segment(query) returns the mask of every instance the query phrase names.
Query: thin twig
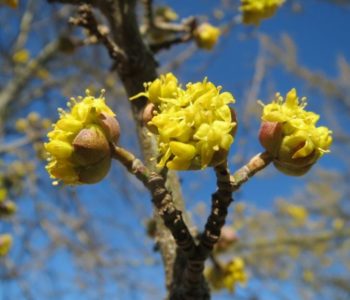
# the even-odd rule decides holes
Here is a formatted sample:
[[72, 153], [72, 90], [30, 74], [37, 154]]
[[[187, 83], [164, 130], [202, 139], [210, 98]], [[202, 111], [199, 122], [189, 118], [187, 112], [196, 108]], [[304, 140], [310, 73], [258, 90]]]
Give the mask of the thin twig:
[[242, 184], [246, 182], [251, 177], [259, 171], [263, 169], [272, 162], [273, 158], [271, 156], [268, 152], [262, 152], [264, 153], [260, 153], [252, 158], [249, 162], [237, 171], [232, 175], [230, 177], [232, 193], [238, 190]]
[[43, 137], [46, 132], [47, 131], [43, 132], [40, 132], [36, 133], [31, 136], [26, 136], [10, 142], [9, 143], [0, 145], [0, 154], [3, 153], [10, 152], [18, 150], [18, 148], [28, 145], [33, 142], [39, 140]]
[[111, 58], [116, 61], [125, 60], [126, 56], [122, 49], [120, 49], [117, 45], [109, 36], [107, 27], [99, 25], [94, 15], [93, 14], [92, 9], [90, 5], [85, 4], [80, 6], [78, 12], [79, 16], [70, 18], [70, 23], [74, 25], [82, 27], [88, 30], [91, 35], [96, 37], [98, 41], [100, 41], [106, 47]]
[[150, 48], [154, 54], [155, 53], [156, 53], [163, 49], [168, 49], [174, 45], [189, 42], [192, 40], [192, 35], [188, 34], [186, 35], [185, 35], [161, 42], [160, 43], [152, 44], [151, 43]]
[[37, 57], [31, 59], [21, 72], [12, 80], [7, 83], [5, 87], [1, 90], [0, 95], [0, 110], [2, 116], [6, 110], [6, 108], [15, 97], [23, 88], [32, 77], [33, 74], [57, 53], [60, 49], [60, 40], [54, 40], [46, 45], [40, 52]]

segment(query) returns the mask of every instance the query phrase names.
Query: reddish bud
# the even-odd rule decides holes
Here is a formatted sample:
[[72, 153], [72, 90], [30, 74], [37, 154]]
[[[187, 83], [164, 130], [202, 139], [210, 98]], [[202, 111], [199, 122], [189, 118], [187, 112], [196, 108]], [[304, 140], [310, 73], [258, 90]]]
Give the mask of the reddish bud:
[[142, 123], [147, 127], [149, 131], [155, 134], [158, 134], [158, 130], [156, 126], [147, 124], [151, 121], [155, 114], [155, 106], [153, 103], [149, 102], [145, 107], [142, 112]]
[[106, 156], [106, 157], [99, 161], [94, 164], [91, 164], [87, 166], [78, 167], [77, 170], [80, 182], [86, 184], [91, 184], [96, 183], [100, 181], [108, 174], [111, 164], [111, 156]]
[[220, 237], [216, 245], [216, 250], [219, 251], [223, 251], [225, 250], [234, 243], [238, 241], [238, 238], [235, 230], [230, 226], [223, 226], [221, 230]]
[[105, 157], [110, 156], [111, 149], [108, 141], [104, 133], [99, 126], [92, 126], [87, 129], [82, 129], [75, 138], [73, 142], [74, 150], [72, 156], [72, 160], [77, 164], [83, 166], [87, 166], [98, 162]]
[[101, 113], [99, 117], [100, 117], [100, 121], [99, 124], [102, 128], [109, 142], [113, 144], [117, 144], [118, 141], [120, 136], [120, 127], [119, 123], [116, 118], [105, 113]]
[[277, 156], [280, 148], [283, 136], [282, 135], [282, 124], [278, 122], [275, 122], [263, 121], [260, 128], [259, 135], [259, 139], [261, 144], [273, 157]]
[[314, 164], [313, 163], [309, 165], [303, 166], [299, 166], [294, 164], [289, 164], [285, 162], [282, 162], [278, 160], [274, 160], [274, 165], [278, 170], [287, 175], [296, 176], [301, 176], [308, 172], [312, 166]]

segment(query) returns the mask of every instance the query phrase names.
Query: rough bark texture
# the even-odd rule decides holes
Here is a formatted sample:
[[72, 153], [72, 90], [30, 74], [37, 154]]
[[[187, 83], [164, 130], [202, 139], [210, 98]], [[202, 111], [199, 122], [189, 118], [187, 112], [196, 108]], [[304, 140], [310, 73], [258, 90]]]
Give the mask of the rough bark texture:
[[[123, 51], [126, 55], [126, 59], [116, 64], [117, 71], [128, 95], [132, 96], [144, 90], [144, 82], [153, 81], [157, 76], [156, 68], [157, 64], [150, 49], [144, 43], [140, 34], [136, 16], [136, 0], [117, 0], [113, 12], [103, 10], [106, 16], [115, 42]], [[176, 254], [176, 248], [175, 241], [159, 215], [155, 212], [155, 216], [157, 227], [157, 233], [156, 237], [162, 257], [165, 270], [166, 280], [166, 284], [168, 291], [173, 287], [172, 283], [173, 279], [173, 271]], [[137, 127], [140, 144], [144, 159], [148, 168], [154, 171], [154, 166], [150, 159], [155, 157], [157, 152], [154, 139], [147, 135], [147, 129], [143, 127], [139, 119], [140, 112], [145, 104], [145, 99], [132, 101], [134, 118], [137, 123]], [[184, 207], [180, 185], [177, 176], [175, 172], [168, 172], [166, 179], [166, 187], [172, 194], [175, 206], [181, 211]]]

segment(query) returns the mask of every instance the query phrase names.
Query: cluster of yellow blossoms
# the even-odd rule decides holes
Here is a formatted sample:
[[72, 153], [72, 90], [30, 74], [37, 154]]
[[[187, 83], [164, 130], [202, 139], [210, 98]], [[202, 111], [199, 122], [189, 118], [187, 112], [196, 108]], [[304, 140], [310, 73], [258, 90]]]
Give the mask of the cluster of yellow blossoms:
[[[52, 179], [62, 180], [66, 184], [93, 183], [100, 181], [108, 172], [111, 164], [111, 152], [110, 143], [116, 143], [119, 137], [119, 125], [112, 110], [105, 104], [105, 100], [102, 92], [99, 98], [92, 97], [87, 90], [85, 98], [79, 97], [78, 100], [72, 98], [68, 105], [70, 112], [59, 109], [60, 118], [58, 122], [53, 125], [53, 130], [48, 133], [49, 142], [44, 145], [49, 155], [49, 162], [46, 168]], [[54, 184], [59, 183], [55, 180]]]
[[247, 274], [245, 270], [245, 264], [242, 258], [238, 257], [228, 262], [225, 266], [215, 267], [206, 269], [205, 274], [207, 279], [213, 288], [213, 289], [218, 290], [226, 288], [231, 292], [234, 292], [236, 287], [237, 283], [244, 285], [247, 283], [248, 278]]
[[305, 174], [311, 167], [323, 154], [328, 152], [332, 141], [331, 131], [327, 127], [321, 126], [316, 128], [316, 124], [319, 119], [319, 115], [305, 110], [306, 104], [306, 97], [302, 98], [300, 102], [295, 89], [291, 89], [287, 94], [285, 100], [278, 92], [272, 104], [264, 105], [262, 117], [262, 124], [259, 136], [261, 143], [269, 153], [273, 156], [275, 165], [278, 169], [287, 174], [296, 176]]
[[150, 119], [147, 123], [151, 131], [157, 134], [160, 157], [158, 164], [160, 168], [165, 167], [176, 170], [198, 169], [202, 169], [208, 166], [215, 165], [226, 159], [227, 153], [233, 141], [233, 135], [236, 124], [232, 116], [232, 112], [228, 104], [234, 102], [233, 96], [228, 92], [221, 93], [221, 87], [217, 87], [206, 79], [202, 82], [190, 83], [186, 85], [186, 89], [182, 89], [176, 78], [173, 74], [169, 73], [153, 81], [146, 84], [146, 91], [131, 98], [131, 100], [144, 96], [148, 98], [150, 105], [154, 108]]
[[[236, 128], [235, 114], [228, 104], [236, 102], [230, 92], [221, 92], [221, 86], [217, 87], [206, 79], [202, 82], [188, 83], [184, 90], [171, 72], [153, 81], [145, 84], [145, 91], [134, 96], [131, 100], [144, 96], [149, 101], [144, 110], [143, 118], [151, 132], [157, 135], [159, 152], [158, 167], [176, 170], [195, 170], [218, 165], [226, 159], [230, 147], [233, 142]], [[78, 97], [79, 101], [73, 98], [69, 104], [70, 113], [60, 109], [60, 120], [53, 126], [53, 130], [48, 134], [49, 142], [44, 145], [49, 155], [47, 169], [55, 184], [60, 180], [67, 184], [92, 183], [98, 182], [109, 172], [112, 156], [112, 146], [116, 144], [120, 133], [119, 125], [112, 110], [106, 104], [102, 94], [98, 99], [87, 93], [86, 98]], [[326, 127], [315, 127], [320, 115], [305, 110], [306, 98], [302, 98], [300, 104], [295, 88], [287, 93], [285, 100], [278, 92], [272, 104], [264, 105], [259, 138], [262, 145], [272, 157], [275, 166], [284, 173], [297, 176], [305, 174], [320, 157], [328, 151], [332, 142], [331, 131]]]
[[259, 25], [262, 20], [272, 17], [275, 13], [277, 9], [284, 3], [284, 0], [241, 0], [241, 5], [240, 9], [243, 15], [243, 23], [250, 25]]

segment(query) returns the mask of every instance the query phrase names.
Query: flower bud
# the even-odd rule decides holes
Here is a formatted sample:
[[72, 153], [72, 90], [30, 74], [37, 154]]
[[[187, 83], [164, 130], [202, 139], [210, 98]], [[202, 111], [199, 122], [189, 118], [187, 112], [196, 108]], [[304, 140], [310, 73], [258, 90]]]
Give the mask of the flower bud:
[[101, 128], [95, 125], [91, 125], [90, 128], [82, 129], [77, 135], [71, 144], [75, 147], [72, 154], [72, 159], [79, 165], [83, 166], [87, 166], [92, 165], [98, 162], [102, 159], [110, 154], [111, 149], [108, 141], [106, 137]]
[[3, 234], [1, 235], [0, 236], [0, 256], [5, 256], [9, 251], [12, 245], [12, 239], [11, 235], [7, 234]]
[[313, 164], [312, 163], [308, 165], [303, 166], [303, 163], [300, 164], [302, 165], [298, 165], [298, 162], [288, 163], [282, 161], [276, 160], [273, 161], [275, 167], [281, 172], [287, 175], [294, 176], [301, 176], [306, 174], [311, 168]]
[[276, 122], [263, 121], [260, 128], [259, 135], [259, 140], [261, 144], [268, 152], [274, 156], [278, 155], [278, 150], [280, 147], [282, 140], [282, 123]]
[[145, 107], [142, 112], [142, 122], [144, 126], [145, 124], [149, 131], [155, 134], [158, 134], [158, 130], [157, 127], [149, 123], [155, 115], [156, 109], [155, 105], [153, 103], [149, 102]]
[[102, 159], [94, 164], [91, 164], [77, 168], [77, 173], [79, 177], [79, 182], [86, 184], [92, 184], [96, 183], [100, 181], [108, 174], [111, 164], [111, 158], [110, 156], [106, 156], [106, 157]]
[[217, 43], [219, 37], [221, 33], [219, 28], [215, 27], [208, 23], [203, 23], [194, 29], [193, 35], [196, 43], [199, 48], [202, 48], [207, 50], [211, 50]]
[[115, 117], [107, 114], [106, 113], [102, 113], [99, 115], [100, 119], [99, 124], [102, 128], [104, 133], [105, 134], [108, 141], [113, 144], [117, 144], [118, 141], [120, 136], [120, 127], [119, 123]]

